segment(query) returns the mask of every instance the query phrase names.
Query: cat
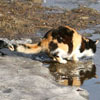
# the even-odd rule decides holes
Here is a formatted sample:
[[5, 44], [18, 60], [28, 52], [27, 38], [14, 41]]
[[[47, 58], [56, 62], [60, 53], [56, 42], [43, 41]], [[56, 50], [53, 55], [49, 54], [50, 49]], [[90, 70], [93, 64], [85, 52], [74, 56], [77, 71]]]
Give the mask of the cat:
[[41, 52], [41, 51], [46, 52], [54, 59], [52, 60], [54, 60], [60, 63], [67, 63], [67, 60], [73, 59], [71, 60], [75, 61], [79, 61], [79, 57], [80, 58], [84, 56], [93, 56], [96, 51], [96, 44], [100, 41], [98, 40], [94, 41], [79, 34], [78, 33], [76, 30], [68, 26], [60, 26], [54, 29], [49, 30], [44, 36], [41, 41], [35, 44], [13, 44], [8, 47], [10, 50], [20, 52], [29, 54], [33, 54]]

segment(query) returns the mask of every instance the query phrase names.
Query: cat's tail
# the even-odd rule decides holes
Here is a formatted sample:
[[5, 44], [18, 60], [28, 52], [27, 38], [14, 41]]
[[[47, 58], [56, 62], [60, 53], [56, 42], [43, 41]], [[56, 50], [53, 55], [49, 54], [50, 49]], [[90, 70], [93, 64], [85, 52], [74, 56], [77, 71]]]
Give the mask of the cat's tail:
[[13, 44], [8, 46], [8, 47], [11, 51], [15, 51], [28, 54], [33, 54], [38, 53], [42, 51], [42, 47], [38, 44], [40, 43], [35, 43], [37, 44]]

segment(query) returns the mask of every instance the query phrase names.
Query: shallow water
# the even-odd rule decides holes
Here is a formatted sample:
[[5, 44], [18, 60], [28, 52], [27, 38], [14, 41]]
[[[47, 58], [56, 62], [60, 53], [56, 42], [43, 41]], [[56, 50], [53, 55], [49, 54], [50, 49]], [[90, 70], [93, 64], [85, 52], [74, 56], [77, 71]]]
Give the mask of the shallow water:
[[[100, 100], [100, 95], [99, 94], [100, 94], [100, 42], [97, 44], [97, 51], [94, 57], [93, 57], [93, 62], [95, 65], [96, 66], [96, 75], [98, 76], [98, 78], [95, 78], [94, 76], [91, 76], [91, 78], [87, 77], [85, 74], [87, 73], [84, 74], [85, 77], [86, 79], [86, 80], [84, 79], [82, 84], [79, 81], [77, 81], [78, 83], [75, 83], [74, 86], [77, 86], [77, 85], [83, 85], [81, 87], [85, 89], [89, 92], [90, 95], [89, 95], [89, 100]], [[89, 38], [93, 39], [93, 40], [96, 40], [99, 39], [100, 40], [100, 34], [99, 34], [100, 25], [98, 25], [94, 27], [89, 28], [84, 30], [80, 30], [80, 31], [78, 31], [80, 34], [84, 34], [85, 33], [85, 34], [91, 34], [91, 36]], [[63, 75], [60, 77], [58, 74], [60, 74], [56, 72], [56, 75], [54, 75], [56, 79], [57, 78], [57, 80], [56, 80], [59, 83], [64, 85], [73, 85], [68, 77], [66, 78], [66, 76]], [[41, 60], [44, 59], [45, 62], [46, 60], [49, 61], [50, 59], [47, 59], [48, 57], [47, 56], [44, 56], [44, 54], [40, 54], [37, 60]], [[69, 71], [69, 69], [64, 68], [64, 65], [62, 69], [60, 65], [58, 65], [60, 67], [56, 68], [58, 66], [52, 65], [52, 67], [56, 67], [54, 68], [53, 71], [50, 71], [53, 72], [55, 74], [55, 68], [58, 70], [63, 70], [64, 69], [64, 70], [68, 70]], [[38, 37], [43, 37], [43, 36], [41, 36], [41, 32], [44, 33], [48, 30], [44, 29], [45, 32], [43, 32], [43, 30], [42, 31], [40, 30], [38, 31], [37, 35]], [[87, 69], [85, 69], [85, 66], [84, 66], [83, 70], [88, 71]], [[63, 78], [61, 80], [59, 78], [64, 77], [64, 81]], [[78, 72], [78, 69], [73, 69]], [[81, 77], [78, 73], [78, 76], [79, 76], [78, 79], [79, 80], [79, 77]], [[70, 72], [73, 72], [73, 71], [71, 71], [71, 69], [70, 69]], [[48, 64], [47, 64], [47, 67], [48, 67]], [[42, 34], [42, 35], [44, 35], [44, 34]], [[86, 61], [86, 58], [85, 58]], [[93, 73], [93, 72], [90, 72]], [[93, 75], [93, 74], [90, 74]], [[91, 68], [92, 69], [92, 67]], [[90, 75], [88, 74], [88, 75]], [[40, 31], [40, 32], [39, 31]], [[43, 56], [42, 55], [43, 55]], [[87, 62], [88, 62], [88, 61]], [[60, 69], [59, 68], [60, 68]], [[91, 70], [92, 71], [92, 70]], [[54, 71], [54, 72], [53, 72]], [[58, 76], [57, 76], [58, 75]], [[72, 78], [72, 77], [71, 77]], [[92, 78], [93, 77], [93, 78]], [[71, 84], [70, 83], [71, 83]]]
[[100, 100], [100, 42], [98, 45], [98, 49], [94, 58], [94, 60], [96, 67], [97, 72], [96, 72], [98, 77], [99, 78], [95, 79], [94, 78], [90, 80], [84, 82], [84, 85], [83, 83], [82, 88], [86, 89], [86, 91], [87, 89], [90, 94], [89, 98], [91, 98], [88, 100]]
[[96, 67], [92, 60], [88, 59], [89, 60], [84, 59], [86, 60], [83, 60], [77, 63], [70, 61], [69, 60], [67, 64], [51, 63], [49, 68], [50, 70], [50, 71], [55, 78], [57, 83], [59, 84], [67, 86], [69, 85], [72, 86], [78, 86], [78, 87], [82, 85], [85, 81], [86, 80], [88, 80], [92, 78], [96, 78], [97, 77], [96, 72]]
[[71, 9], [76, 8], [80, 6], [86, 6], [91, 8], [95, 8], [95, 9], [100, 11], [100, 0], [43, 0], [46, 1], [42, 4], [45, 6], [50, 6], [55, 7], [56, 6], [62, 8]]
[[[97, 51], [93, 59], [94, 62], [96, 66], [96, 71], [98, 78], [93, 78], [84, 82], [84, 83], [81, 87], [87, 90], [88, 90], [89, 94], [90, 92], [89, 99], [90, 100], [100, 100], [100, 43], [98, 43], [97, 46]], [[90, 38], [94, 40], [99, 39], [100, 39], [100, 35], [98, 34], [93, 34], [96, 30], [97, 28], [98, 30], [98, 26], [100, 25], [96, 26], [96, 27], [84, 30], [81, 31], [81, 33], [85, 33], [83, 32], [87, 33], [91, 33], [94, 35], [91, 37]]]
[[[88, 90], [89, 94], [90, 94], [89, 96], [89, 100], [100, 100], [100, 43], [98, 43], [97, 47], [97, 51], [93, 59], [94, 62], [96, 66], [96, 71], [98, 78], [93, 78], [89, 80], [86, 80], [81, 87], [87, 90]], [[76, 8], [82, 5], [85, 6], [96, 9], [96, 10], [100, 11], [100, 0], [43, 0], [46, 2], [42, 4], [45, 6], [49, 6], [50, 8], [50, 6], [54, 7], [56, 6], [61, 8], [70, 9]], [[89, 38], [92, 38], [94, 40], [99, 39], [100, 41], [100, 25], [95, 26], [97, 27], [93, 27], [85, 30], [81, 30], [78, 32], [82, 34], [84, 33], [88, 34], [92, 34], [92, 37]], [[97, 34], [94, 34], [95, 33]]]

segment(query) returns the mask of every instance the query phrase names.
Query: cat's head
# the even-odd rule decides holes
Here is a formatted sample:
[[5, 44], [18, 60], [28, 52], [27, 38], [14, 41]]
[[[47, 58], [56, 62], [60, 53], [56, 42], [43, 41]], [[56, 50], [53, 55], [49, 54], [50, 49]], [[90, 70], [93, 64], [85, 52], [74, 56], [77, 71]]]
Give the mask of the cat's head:
[[82, 54], [84, 51], [84, 55], [87, 56], [94, 56], [94, 55], [96, 51], [96, 45], [98, 44], [99, 40], [93, 41], [94, 40], [84, 38], [83, 40], [82, 38], [82, 41], [80, 51]]
[[96, 46], [99, 42], [99, 40], [94, 41], [90, 39], [89, 38], [89, 42], [88, 40], [85, 44], [86, 49], [85, 47], [86, 54], [85, 52], [86, 57], [87, 56], [94, 56], [94, 55], [96, 51]]

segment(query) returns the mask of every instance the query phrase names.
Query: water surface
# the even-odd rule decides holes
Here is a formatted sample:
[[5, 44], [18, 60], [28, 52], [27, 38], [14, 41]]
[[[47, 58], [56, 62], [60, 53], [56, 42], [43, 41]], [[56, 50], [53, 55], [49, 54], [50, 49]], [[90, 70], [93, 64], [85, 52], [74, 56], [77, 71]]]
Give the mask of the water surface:
[[[89, 100], [100, 100], [100, 43], [98, 43], [97, 47], [97, 51], [93, 59], [94, 62], [96, 66], [96, 72], [98, 76], [98, 78], [93, 78], [89, 80], [86, 80], [81, 87], [85, 89], [89, 92], [90, 96], [89, 94]], [[100, 11], [100, 0], [43, 0], [46, 2], [42, 4], [45, 6], [49, 6], [50, 8], [50, 6], [54, 7], [56, 6], [61, 8], [70, 9], [76, 8], [82, 5], [83, 6], [90, 7], [88, 8], [93, 8], [99, 11]], [[95, 26], [97, 27], [93, 27], [89, 29], [78, 31], [82, 34], [84, 33], [88, 34], [88, 33], [92, 34], [92, 37], [89, 38], [92, 38], [94, 40], [99, 39], [100, 41], [100, 25]], [[94, 34], [95, 33], [97, 34]]]
[[50, 6], [54, 7], [57, 6], [57, 7], [71, 9], [76, 8], [80, 6], [84, 6], [92, 8], [96, 8], [95, 9], [100, 11], [100, 0], [43, 0], [46, 1], [42, 4], [45, 6], [49, 6], [50, 8]]

